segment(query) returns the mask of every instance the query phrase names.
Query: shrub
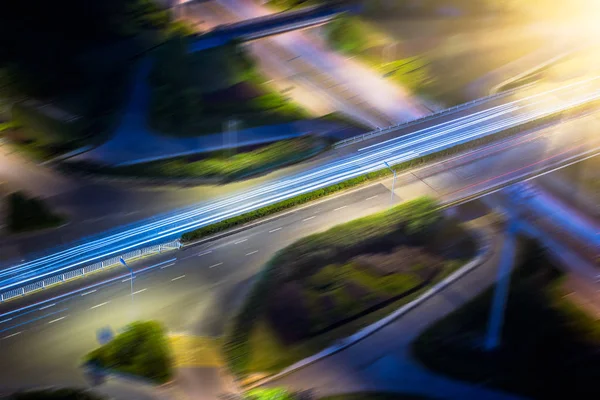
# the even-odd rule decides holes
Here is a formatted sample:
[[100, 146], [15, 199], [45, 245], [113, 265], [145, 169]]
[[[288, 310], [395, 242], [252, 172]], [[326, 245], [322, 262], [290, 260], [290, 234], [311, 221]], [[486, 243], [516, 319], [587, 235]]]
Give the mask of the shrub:
[[172, 355], [164, 329], [158, 322], [148, 321], [146, 322], [135, 322], [131, 324], [120, 334], [115, 337], [112, 341], [88, 354], [86, 360], [103, 368], [111, 369], [144, 377], [158, 383], [164, 383], [172, 377]]
[[363, 50], [367, 44], [366, 37], [366, 32], [362, 29], [362, 25], [358, 24], [355, 18], [344, 16], [339, 16], [328, 24], [326, 25], [327, 39], [330, 45], [335, 49], [345, 53], [355, 54]]
[[15, 192], [8, 195], [8, 227], [11, 232], [20, 232], [46, 228], [57, 226], [64, 222], [64, 217], [51, 212], [48, 207], [41, 199], [35, 198], [28, 198], [23, 192]]

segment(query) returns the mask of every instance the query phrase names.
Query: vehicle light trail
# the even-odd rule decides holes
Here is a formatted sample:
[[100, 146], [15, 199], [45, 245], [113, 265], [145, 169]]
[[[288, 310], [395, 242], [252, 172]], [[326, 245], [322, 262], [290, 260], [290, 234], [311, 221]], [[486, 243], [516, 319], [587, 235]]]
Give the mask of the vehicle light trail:
[[[598, 77], [591, 79], [480, 111], [363, 148], [358, 152], [321, 166], [254, 187], [244, 192], [202, 203], [124, 227], [119, 231], [113, 231], [80, 241], [67, 248], [12, 266], [6, 266], [0, 273], [0, 290], [4, 290], [54, 274], [90, 264], [133, 249], [178, 237], [185, 232], [309, 192], [358, 176], [381, 169], [383, 161], [394, 163], [406, 161], [513, 127], [568, 108], [600, 99], [600, 85], [591, 85], [592, 80], [597, 83]], [[568, 100], [557, 101], [557, 95]]]

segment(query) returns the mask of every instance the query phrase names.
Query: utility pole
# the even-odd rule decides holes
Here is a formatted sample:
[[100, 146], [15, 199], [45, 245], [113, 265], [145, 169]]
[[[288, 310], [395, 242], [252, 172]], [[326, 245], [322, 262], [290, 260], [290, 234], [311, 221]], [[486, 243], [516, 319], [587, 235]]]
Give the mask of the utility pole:
[[227, 122], [225, 137], [226, 143], [226, 147], [228, 150], [229, 157], [235, 156], [237, 137], [237, 129], [238, 121], [234, 118], [230, 118]]
[[389, 162], [384, 161], [384, 163], [389, 170], [393, 173], [393, 180], [391, 192], [391, 202], [390, 206], [393, 206], [393, 202], [394, 196], [395, 185], [397, 174], [395, 170], [391, 168], [391, 166], [387, 163]]
[[130, 274], [130, 285], [131, 297], [132, 309], [133, 311], [134, 298], [133, 285], [134, 273], [132, 269], [131, 269], [123, 258], [124, 257], [120, 257], [120, 262], [129, 270]]
[[510, 287], [510, 280], [515, 257], [516, 250], [519, 212], [512, 216], [510, 208], [514, 200], [521, 199], [528, 195], [522, 189], [516, 194], [517, 198], [512, 198], [514, 194], [513, 192], [506, 193], [509, 199], [509, 203], [506, 209], [508, 217], [506, 232], [497, 274], [497, 278], [492, 301], [486, 337], [484, 343], [484, 347], [486, 351], [492, 351], [496, 349], [500, 346], [502, 330], [504, 321], [505, 313]]

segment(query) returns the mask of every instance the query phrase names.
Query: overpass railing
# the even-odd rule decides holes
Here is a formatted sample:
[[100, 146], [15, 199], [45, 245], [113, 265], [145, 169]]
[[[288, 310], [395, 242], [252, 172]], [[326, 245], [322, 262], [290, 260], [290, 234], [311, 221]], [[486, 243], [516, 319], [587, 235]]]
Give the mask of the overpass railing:
[[352, 144], [360, 142], [401, 129], [407, 128], [419, 124], [442, 117], [446, 115], [472, 107], [492, 100], [498, 98], [510, 95], [526, 87], [532, 86], [534, 84], [528, 84], [505, 91], [493, 94], [451, 107], [417, 119], [401, 123], [385, 128], [381, 128], [359, 135], [336, 142], [333, 146], [335, 148], [340, 148]]
[[340, 6], [333, 8], [330, 6], [312, 6], [290, 11], [282, 11], [277, 13], [260, 16], [236, 22], [222, 24], [214, 28], [215, 32], [234, 29], [243, 28], [257, 24], [268, 22], [276, 22], [281, 23], [294, 18], [308, 16], [314, 13], [321, 12], [330, 12], [329, 16], [338, 15], [351, 10], [351, 7], [340, 7]]
[[178, 249], [182, 246], [179, 239], [165, 243], [151, 246], [136, 250], [95, 263], [86, 266], [47, 277], [31, 283], [29, 282], [17, 287], [12, 287], [5, 291], [0, 290], [0, 302], [2, 302], [40, 290], [84, 276], [88, 274], [113, 267], [121, 263], [120, 260], [122, 258], [126, 261], [132, 261], [143, 257], [157, 254]]

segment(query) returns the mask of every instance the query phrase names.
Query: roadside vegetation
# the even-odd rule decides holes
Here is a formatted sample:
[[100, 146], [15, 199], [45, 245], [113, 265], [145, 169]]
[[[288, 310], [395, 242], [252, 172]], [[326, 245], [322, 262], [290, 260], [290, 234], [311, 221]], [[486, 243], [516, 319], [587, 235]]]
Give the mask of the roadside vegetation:
[[274, 169], [300, 162], [314, 156], [327, 148], [325, 140], [311, 136], [299, 138], [281, 141], [233, 154], [228, 150], [219, 151], [208, 155], [198, 155], [113, 168], [96, 167], [92, 165], [84, 165], [80, 163], [74, 163], [70, 169], [108, 175], [132, 177], [173, 178], [207, 179], [222, 182], [227, 182], [270, 171]]
[[[527, 23], [542, 17], [539, 11], [525, 3], [512, 2], [456, 0], [431, 0], [414, 2], [360, 0], [355, 2], [360, 8], [360, 15], [343, 15], [322, 28], [330, 47], [357, 59], [378, 72], [384, 78], [401, 85], [437, 107], [451, 106], [472, 100], [493, 87], [484, 81], [475, 83], [479, 78], [543, 46], [549, 38], [528, 28]], [[267, 4], [278, 10], [330, 3], [326, 0], [271, 0]], [[548, 0], [548, 8], [552, 10], [557, 2]], [[491, 39], [499, 37], [503, 40]]]
[[387, 42], [371, 48], [370, 52], [395, 54], [398, 58], [423, 60], [430, 78], [421, 94], [427, 99], [442, 106], [451, 106], [472, 100], [485, 94], [496, 84], [500, 83], [494, 75], [496, 70], [545, 46], [552, 38], [527, 26], [541, 17], [539, 11], [533, 10], [527, 2], [514, 2], [454, 0], [430, 0], [419, 2], [365, 2], [361, 19], [370, 27], [384, 36]]
[[40, 390], [22, 391], [11, 394], [2, 398], [9, 400], [104, 400], [105, 398], [88, 390], [71, 388], [63, 388], [61, 389], [52, 389]]
[[[309, 193], [301, 194], [285, 200], [233, 217], [215, 223], [183, 234], [181, 238], [182, 242], [192, 242], [256, 220], [327, 196], [345, 190], [370, 182], [382, 179], [390, 176], [393, 174], [387, 167], [379, 170], [328, 186]], [[524, 131], [535, 128], [562, 118], [568, 118], [594, 108], [597, 104], [589, 104], [566, 111], [554, 114], [493, 134], [439, 151], [391, 166], [397, 173], [414, 167], [415, 168], [430, 162], [437, 160], [494, 142]]]
[[182, 136], [196, 136], [201, 134], [221, 132], [229, 121], [234, 119], [241, 122], [244, 127], [284, 123], [309, 118], [308, 114], [283, 96], [264, 85], [265, 80], [258, 72], [253, 61], [240, 46], [234, 43], [192, 53], [188, 53], [188, 37], [176, 35], [156, 51], [156, 60], [150, 78], [152, 89], [149, 119], [151, 127], [163, 133]]
[[18, 233], [56, 227], [66, 223], [66, 218], [59, 214], [52, 212], [46, 203], [42, 199], [30, 197], [22, 192], [15, 192], [8, 195], [6, 200], [8, 207], [7, 227], [10, 233]]
[[371, 24], [356, 16], [341, 15], [325, 26], [325, 35], [330, 46], [334, 49], [350, 56], [354, 56], [375, 70], [383, 77], [399, 84], [414, 93], [422, 94], [427, 92], [433, 80], [428, 66], [429, 62], [425, 55], [406, 57], [398, 53], [394, 43]]
[[115, 337], [111, 341], [88, 354], [85, 358], [85, 362], [89, 365], [115, 372], [135, 375], [149, 380], [160, 385], [172, 379], [172, 352], [164, 328], [160, 323], [153, 321], [142, 322], [138, 321], [127, 326], [124, 331]]
[[224, 340], [224, 354], [229, 367], [237, 376], [246, 377], [252, 374], [275, 372], [330, 345], [336, 341], [375, 321], [414, 298], [460, 266], [476, 252], [474, 242], [456, 222], [443, 218], [435, 202], [425, 197], [392, 208], [386, 211], [340, 225], [325, 232], [308, 236], [279, 251], [265, 266], [244, 304], [233, 319]]
[[416, 341], [413, 346], [414, 355], [428, 368], [456, 379], [465, 380], [533, 398], [597, 398], [600, 394], [597, 383], [600, 378], [600, 355], [597, 350], [600, 343], [600, 322], [586, 313], [573, 302], [564, 287], [565, 277], [553, 265], [542, 249], [531, 243], [527, 243], [519, 267], [513, 272], [505, 315], [501, 346], [496, 352], [486, 352], [481, 347], [488, 321], [493, 289], [488, 290], [463, 307], [427, 329]]
[[42, 0], [34, 0], [28, 3], [12, 2], [4, 7], [0, 17], [0, 84], [3, 118], [13, 118], [18, 126], [7, 134], [8, 139], [21, 149], [35, 156], [49, 158], [87, 144], [92, 144], [103, 141], [118, 122], [119, 111], [129, 90], [130, 68], [136, 58], [161, 42], [171, 29], [170, 13], [159, 7], [154, 0], [108, 0], [91, 4], [68, 0], [62, 1], [60, 7]]

